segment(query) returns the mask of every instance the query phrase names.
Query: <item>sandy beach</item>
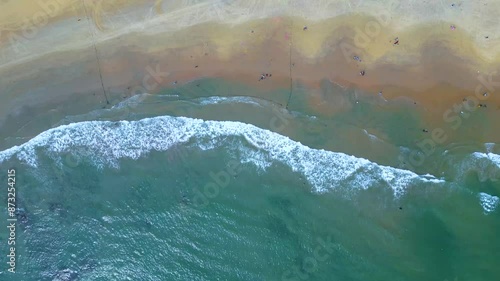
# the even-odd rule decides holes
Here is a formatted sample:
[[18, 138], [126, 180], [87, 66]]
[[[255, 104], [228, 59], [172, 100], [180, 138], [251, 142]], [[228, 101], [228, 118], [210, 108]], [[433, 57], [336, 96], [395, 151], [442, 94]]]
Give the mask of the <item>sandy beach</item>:
[[5, 203], [0, 218], [5, 224], [0, 229], [3, 280], [253, 280], [384, 280], [428, 281], [498, 280], [498, 267], [500, 208], [500, 0], [469, 1], [455, 0], [0, 0], [0, 180], [3, 184], [0, 200]]
[[[477, 96], [478, 101], [472, 105], [488, 112], [488, 117], [497, 118], [500, 99], [494, 92], [499, 79], [494, 75], [499, 63], [500, 37], [495, 31], [499, 28], [494, 11], [500, 8], [497, 1], [474, 3], [443, 1], [436, 4], [407, 1], [203, 1], [34, 1], [2, 1], [1, 6], [0, 80], [3, 100], [0, 110], [2, 137], [16, 135], [16, 131], [37, 119], [37, 114], [51, 112], [54, 120], [71, 113], [77, 114], [100, 108], [108, 108], [126, 98], [145, 92], [154, 94], [165, 88], [174, 88], [201, 78], [224, 78], [263, 89], [289, 88], [293, 99], [293, 88], [299, 85], [319, 90], [322, 81], [327, 80], [344, 88], [381, 96], [388, 100], [400, 99], [403, 103], [423, 109], [430, 123], [436, 126], [444, 124], [443, 113], [470, 96]], [[336, 99], [320, 93], [304, 97], [315, 113], [331, 115], [346, 109], [334, 105]], [[500, 140], [492, 131], [484, 132], [484, 141]], [[286, 107], [288, 100], [275, 101]], [[262, 73], [272, 75], [261, 80]]]

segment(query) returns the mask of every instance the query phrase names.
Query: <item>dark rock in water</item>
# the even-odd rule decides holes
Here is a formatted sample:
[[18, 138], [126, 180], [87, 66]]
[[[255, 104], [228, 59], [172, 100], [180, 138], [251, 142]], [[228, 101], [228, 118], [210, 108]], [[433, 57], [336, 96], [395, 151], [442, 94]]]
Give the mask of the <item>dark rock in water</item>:
[[190, 200], [187, 195], [183, 194], [185, 195], [182, 195], [181, 203], [184, 204], [189, 204], [190, 202]]
[[147, 231], [151, 230], [153, 226], [152, 223], [147, 220], [145, 222], [144, 220], [143, 230], [147, 230]]
[[27, 224], [28, 222], [28, 218], [26, 210], [23, 208], [17, 208], [15, 212], [16, 217], [18, 221], [22, 224]]
[[54, 202], [50, 203], [49, 204], [49, 209], [51, 212], [60, 211], [64, 208], [63, 207], [62, 204], [58, 203], [52, 203]]
[[78, 274], [76, 271], [73, 271], [69, 269], [65, 269], [56, 273], [53, 278], [52, 281], [72, 281], [77, 280]]
[[68, 209], [63, 206], [63, 205], [59, 203], [58, 203], [53, 202], [49, 203], [49, 211], [50, 211], [58, 215], [63, 218], [67, 217], [68, 213]]
[[147, 232], [151, 231], [153, 224], [147, 219], [138, 221], [137, 222], [136, 226], [140, 231]]
[[80, 272], [80, 274], [94, 271], [97, 267], [99, 265], [97, 261], [93, 259], [85, 258], [83, 260], [78, 267], [78, 272]]

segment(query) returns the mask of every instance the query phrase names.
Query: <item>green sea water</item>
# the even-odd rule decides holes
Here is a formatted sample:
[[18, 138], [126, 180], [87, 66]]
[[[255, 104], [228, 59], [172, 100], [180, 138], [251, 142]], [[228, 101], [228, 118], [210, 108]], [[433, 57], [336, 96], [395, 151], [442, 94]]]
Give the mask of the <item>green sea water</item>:
[[[500, 254], [500, 213], [498, 209], [500, 192], [500, 149], [494, 144], [458, 142], [436, 147], [423, 164], [417, 165], [409, 159], [413, 152], [420, 153], [415, 142], [421, 130], [421, 111], [337, 89], [332, 85], [324, 85], [341, 100], [350, 104], [349, 109], [335, 114], [315, 114], [305, 101], [306, 91], [291, 98], [288, 110], [283, 109], [289, 96], [287, 91], [264, 92], [219, 80], [204, 80], [154, 95], [146, 94], [135, 96], [113, 107], [78, 116], [68, 116], [28, 142], [0, 152], [1, 181], [7, 190], [7, 169], [16, 170], [16, 273], [8, 272], [8, 228], [0, 228], [2, 266], [0, 270], [0, 280], [407, 280], [497, 280], [500, 276], [499, 262]], [[8, 202], [6, 190], [0, 194], [1, 202]], [[8, 213], [3, 211], [0, 219], [7, 225]]]

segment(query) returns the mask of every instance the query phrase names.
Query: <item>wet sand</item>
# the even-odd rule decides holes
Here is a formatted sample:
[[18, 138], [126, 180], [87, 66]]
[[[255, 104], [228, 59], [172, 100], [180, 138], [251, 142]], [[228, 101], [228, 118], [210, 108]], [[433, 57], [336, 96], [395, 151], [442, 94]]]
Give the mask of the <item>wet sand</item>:
[[[489, 76], [498, 68], [497, 49], [498, 34], [488, 32], [491, 25], [488, 19], [495, 15], [479, 5], [450, 7], [457, 10], [457, 14], [446, 14], [440, 22], [428, 14], [418, 22], [414, 17], [427, 13], [423, 6], [410, 13], [402, 4], [394, 9], [412, 14], [406, 21], [401, 19], [404, 14], [385, 11], [372, 2], [358, 3], [355, 11], [346, 8], [335, 16], [324, 14], [313, 19], [286, 15], [309, 12], [300, 1], [272, 7], [239, 3], [225, 7], [206, 2], [191, 6], [173, 5], [167, 10], [163, 1], [119, 1], [103, 6], [87, 1], [92, 12], [82, 10], [82, 3], [68, 1], [68, 8], [61, 8], [34, 37], [21, 42], [26, 49], [39, 49], [39, 53], [12, 53], [12, 44], [3, 44], [0, 71], [3, 102], [0, 107], [1, 148], [24, 141], [31, 136], [50, 127], [65, 116], [85, 113], [94, 109], [107, 108], [129, 97], [143, 92], [157, 93], [166, 88], [175, 88], [195, 80], [207, 77], [227, 79], [254, 87], [258, 96], [266, 99], [266, 91], [288, 89], [292, 94], [274, 101], [293, 111], [297, 100], [306, 102], [308, 114], [332, 116], [352, 109], [337, 92], [325, 92], [321, 86], [324, 81], [329, 81], [345, 91], [352, 91], [397, 101], [422, 113], [424, 129], [451, 127], [442, 115], [469, 96], [476, 96], [485, 107], [475, 107], [473, 115], [480, 111], [483, 120], [474, 120], [487, 125], [471, 131], [451, 130], [449, 142], [473, 139], [480, 142], [500, 142], [499, 125], [490, 121], [499, 118], [500, 97], [495, 91], [496, 84], [480, 82], [477, 75], [484, 75], [482, 79], [500, 81], [500, 74]], [[127, 32], [119, 28], [132, 21], [134, 8], [138, 18], [146, 11], [152, 16], [139, 22], [143, 25]], [[61, 31], [68, 43], [48, 50], [45, 40]], [[234, 13], [246, 4], [254, 16], [272, 14], [269, 9], [274, 9], [274, 16], [256, 20], [245, 14], [238, 16]], [[21, 32], [10, 22], [11, 30], [1, 34], [3, 39]], [[318, 9], [325, 3], [315, 2], [307, 8]], [[207, 11], [196, 18], [192, 16], [195, 11]], [[36, 123], [42, 116], [49, 121], [44, 124]], [[196, 25], [197, 21], [209, 21], [211, 16], [215, 21]], [[89, 22], [71, 31], [74, 25], [83, 24], [82, 19]], [[259, 82], [261, 74], [272, 74]], [[1, 14], [1, 22], [5, 24], [6, 14]], [[374, 16], [364, 13], [371, 8]], [[392, 19], [383, 21], [388, 12]], [[459, 23], [449, 24], [454, 17]], [[33, 14], [36, 9], [22, 11]], [[490, 9], [496, 3], [489, 0]], [[227, 14], [217, 14], [217, 8]], [[182, 22], [173, 20], [188, 18]], [[380, 28], [371, 29], [374, 24]], [[19, 5], [10, 3], [0, 5]]]

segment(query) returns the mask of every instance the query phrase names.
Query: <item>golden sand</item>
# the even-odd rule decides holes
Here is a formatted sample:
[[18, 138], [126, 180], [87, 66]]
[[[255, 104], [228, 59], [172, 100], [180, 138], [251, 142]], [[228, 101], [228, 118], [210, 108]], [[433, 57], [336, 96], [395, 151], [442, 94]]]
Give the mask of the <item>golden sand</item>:
[[[452, 5], [445, 0], [438, 4], [420, 3], [413, 1], [199, 1], [100, 1], [54, 0], [38, 1], [19, 0], [0, 2], [0, 23], [2, 27], [0, 50], [0, 83], [5, 102], [0, 106], [0, 123], [23, 108], [68, 102], [83, 95], [91, 94], [95, 109], [106, 105], [106, 99], [112, 104], [131, 94], [133, 89], [141, 89], [153, 93], [203, 77], [219, 77], [238, 81], [264, 89], [287, 88], [298, 83], [317, 90], [325, 79], [344, 87], [382, 95], [387, 99], [403, 98], [427, 111], [429, 119], [437, 123], [443, 120], [443, 112], [466, 97], [475, 95], [476, 88], [481, 87], [480, 92], [491, 92], [485, 101], [492, 116], [497, 116], [500, 100], [492, 88], [484, 87], [477, 75], [500, 82], [495, 72], [500, 61], [500, 28], [496, 13], [500, 8], [496, 0]], [[318, 113], [331, 115], [346, 109], [324, 94], [312, 94], [305, 98]], [[272, 78], [259, 81], [261, 73], [272, 73]], [[152, 72], [164, 73], [157, 80], [147, 74]], [[29, 23], [37, 28], [26, 37]], [[35, 21], [44, 14], [47, 22]], [[144, 87], [145, 80], [150, 87]]]

